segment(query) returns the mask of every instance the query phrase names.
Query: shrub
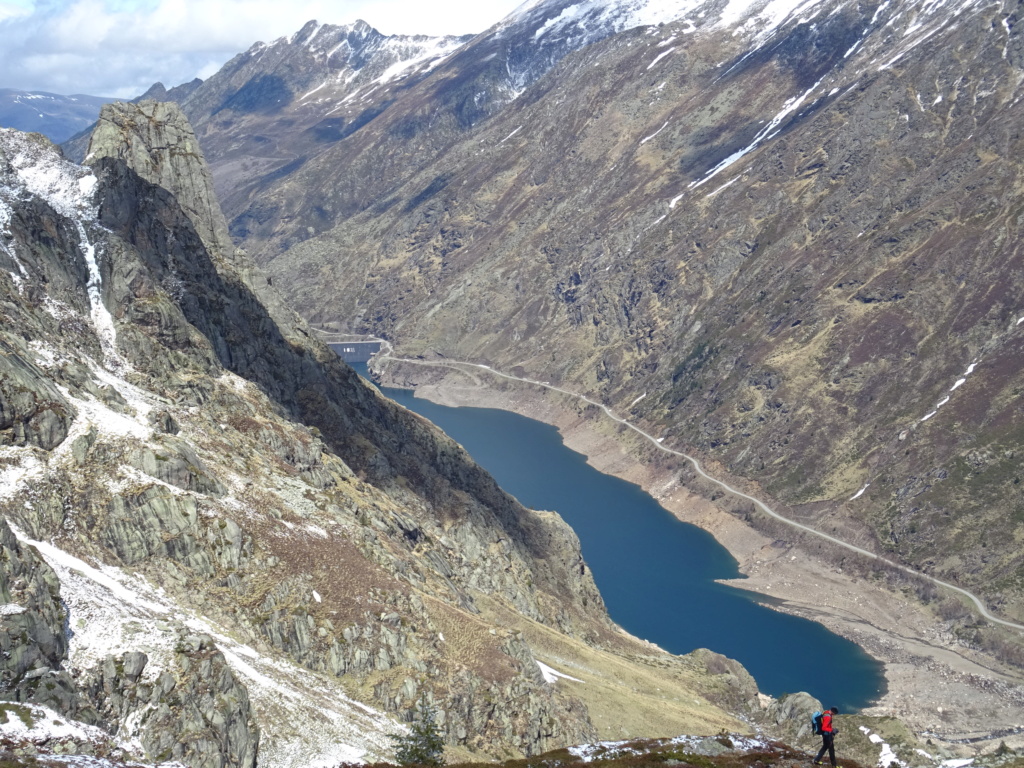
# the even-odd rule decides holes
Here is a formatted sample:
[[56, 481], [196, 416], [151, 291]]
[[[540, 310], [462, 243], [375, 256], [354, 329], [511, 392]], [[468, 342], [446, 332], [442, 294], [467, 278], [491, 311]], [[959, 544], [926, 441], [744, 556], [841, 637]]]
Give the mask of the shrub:
[[395, 743], [395, 757], [398, 764], [404, 766], [416, 765], [435, 766], [442, 766], [444, 746], [442, 736], [435, 720], [435, 712], [431, 705], [422, 703], [418, 707], [418, 716], [411, 725], [409, 734], [390, 734], [389, 736]]

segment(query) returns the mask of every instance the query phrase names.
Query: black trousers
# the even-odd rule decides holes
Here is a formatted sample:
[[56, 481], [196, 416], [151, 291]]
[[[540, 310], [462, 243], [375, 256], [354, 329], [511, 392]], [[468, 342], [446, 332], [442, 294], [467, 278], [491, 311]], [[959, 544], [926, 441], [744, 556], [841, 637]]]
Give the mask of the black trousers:
[[836, 761], [834, 745], [834, 734], [829, 732], [822, 733], [822, 746], [815, 759], [815, 762], [820, 762], [827, 750], [829, 755], [831, 764], [832, 766], [836, 766]]

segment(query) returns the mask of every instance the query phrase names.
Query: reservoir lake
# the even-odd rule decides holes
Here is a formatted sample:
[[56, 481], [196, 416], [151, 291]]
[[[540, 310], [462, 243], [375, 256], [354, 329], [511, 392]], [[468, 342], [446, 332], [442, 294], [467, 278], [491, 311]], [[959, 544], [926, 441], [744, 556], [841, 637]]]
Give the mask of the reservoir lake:
[[[557, 511], [577, 532], [585, 558], [613, 620], [631, 633], [678, 655], [703, 647], [740, 661], [755, 678], [761, 691], [776, 696], [802, 690], [847, 714], [866, 707], [885, 692], [881, 665], [856, 645], [811, 621], [775, 611], [763, 604], [765, 597], [720, 583], [716, 580], [742, 578], [734, 557], [706, 531], [676, 519], [639, 486], [601, 473], [586, 463], [585, 457], [565, 446], [556, 428], [504, 410], [442, 406], [414, 396], [410, 390], [381, 388], [386, 396], [435, 423], [467, 450], [476, 462], [489, 471], [503, 488], [528, 508]], [[366, 376], [366, 365], [354, 365], [361, 375]]]

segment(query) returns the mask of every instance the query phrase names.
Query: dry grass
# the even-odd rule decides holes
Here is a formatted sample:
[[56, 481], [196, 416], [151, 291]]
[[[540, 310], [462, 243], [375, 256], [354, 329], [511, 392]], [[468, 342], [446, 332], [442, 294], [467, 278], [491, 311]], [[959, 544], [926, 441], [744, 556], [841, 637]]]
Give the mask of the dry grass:
[[434, 623], [444, 637], [443, 649], [446, 660], [450, 663], [464, 666], [484, 679], [504, 684], [509, 682], [518, 675], [508, 656], [501, 651], [500, 647], [504, 638], [492, 625], [466, 612], [462, 611], [434, 598], [424, 597], [424, 602]]
[[[748, 726], [708, 700], [702, 692], [713, 685], [708, 676], [689, 666], [686, 658], [673, 658], [637, 639], [624, 635], [623, 651], [614, 652], [595, 648], [516, 614], [497, 603], [478, 600], [484, 619], [497, 625], [521, 631], [537, 659], [560, 672], [583, 681], [579, 683], [563, 679], [555, 683], [559, 690], [584, 702], [602, 740], [660, 736], [682, 733], [712, 735], [724, 729], [735, 732], [749, 732]], [[624, 649], [632, 647], [633, 653], [627, 654]]]

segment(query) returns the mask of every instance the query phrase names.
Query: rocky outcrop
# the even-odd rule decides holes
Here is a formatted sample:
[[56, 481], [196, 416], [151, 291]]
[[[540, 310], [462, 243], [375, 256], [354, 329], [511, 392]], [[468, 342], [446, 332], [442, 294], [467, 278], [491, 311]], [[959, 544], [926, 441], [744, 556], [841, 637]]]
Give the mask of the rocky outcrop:
[[104, 105], [90, 139], [87, 157], [90, 161], [103, 157], [111, 157], [122, 161], [147, 181], [171, 193], [193, 226], [210, 254], [230, 256], [235, 252], [227, 230], [227, 224], [214, 192], [213, 182], [192, 129], [181, 110], [172, 104], [153, 101], [143, 101], [136, 104], [116, 103]]
[[809, 742], [815, 739], [811, 728], [811, 720], [813, 715], [823, 709], [822, 703], [817, 699], [804, 692], [785, 695], [771, 703], [765, 713], [767, 719], [788, 742], [793, 743]]
[[145, 474], [183, 490], [190, 491], [205, 495], [220, 496], [226, 492], [224, 485], [211, 476], [203, 461], [188, 442], [167, 437], [151, 447], [141, 448], [130, 457], [129, 463]]
[[5, 520], [0, 519], [0, 698], [12, 701], [37, 703], [73, 717], [89, 721], [95, 716], [81, 701], [73, 681], [64, 666], [68, 648], [65, 627], [67, 616], [60, 599], [59, 581], [51, 568], [29, 547], [21, 545]]
[[[259, 384], [272, 398], [298, 420], [316, 429], [322, 440], [354, 470], [375, 486], [399, 492], [398, 478], [414, 478], [423, 503], [446, 515], [452, 498], [462, 499], [459, 512], [444, 523], [445, 539], [460, 561], [444, 567], [462, 571], [460, 583], [503, 595], [531, 617], [550, 620], [570, 630], [574, 618], [561, 605], [589, 606], [601, 613], [601, 600], [581, 562], [577, 540], [559, 519], [523, 510], [454, 443], [416, 416], [387, 403], [323, 346], [307, 340], [303, 346], [285, 341], [282, 331], [237, 270], [219, 269], [212, 261], [195, 256], [204, 250], [188, 220], [173, 222], [175, 230], [162, 249], [153, 248], [152, 232], [164, 226], [164, 209], [163, 191], [140, 178], [122, 162], [99, 155], [92, 160], [105, 181], [100, 190], [99, 220], [140, 255], [145, 269], [120, 282], [126, 293], [114, 298], [127, 316], [139, 317], [140, 310], [168, 300], [154, 295], [154, 288], [177, 280], [180, 301], [163, 311], [155, 328], [160, 338], [176, 335], [185, 340], [187, 326], [199, 330], [202, 335], [176, 349], [205, 370], [212, 363], [204, 356], [211, 348], [221, 366]], [[550, 602], [551, 612], [543, 614], [534, 590], [521, 588], [525, 573], [541, 588], [567, 598]], [[155, 360], [142, 345], [125, 346], [124, 353], [140, 368], [152, 367]], [[407, 523], [401, 535], [416, 542], [419, 523]], [[307, 473], [316, 468], [299, 454], [288, 460], [292, 466], [305, 464]], [[301, 323], [289, 331], [292, 340], [310, 336]], [[258, 433], [273, 446], [276, 438], [263, 429]], [[565, 579], [561, 574], [585, 574]]]
[[51, 382], [41, 375], [37, 369], [12, 350], [0, 347], [0, 445], [32, 445], [49, 451], [61, 444], [68, 434], [70, 424], [75, 414], [72, 407]]
[[132, 735], [140, 740], [147, 760], [154, 762], [176, 761], [198, 768], [254, 768], [258, 750], [259, 730], [250, 707], [247, 689], [238, 679], [210, 636], [188, 635], [180, 638], [172, 667], [154, 676], [145, 676], [148, 659], [145, 653], [130, 652], [118, 657], [107, 657], [91, 678], [83, 683], [91, 699], [99, 702], [100, 717], [115, 732], [124, 724], [131, 724]]
[[253, 768], [258, 750], [259, 730], [249, 706], [248, 693], [209, 637], [182, 635], [171, 667], [146, 677], [147, 654], [132, 650], [118, 657], [107, 657], [99, 666], [76, 679], [67, 671], [68, 658], [69, 616], [61, 598], [59, 577], [32, 548], [21, 543], [4, 520], [0, 522], [0, 699], [42, 705], [66, 717], [101, 726], [113, 734], [138, 738], [146, 753], [138, 757], [157, 762], [173, 760], [204, 768]]
[[709, 683], [703, 694], [709, 699], [731, 711], [760, 715], [759, 691], [755, 680], [740, 663], [723, 655], [707, 649], [698, 649], [687, 657], [703, 668]]

